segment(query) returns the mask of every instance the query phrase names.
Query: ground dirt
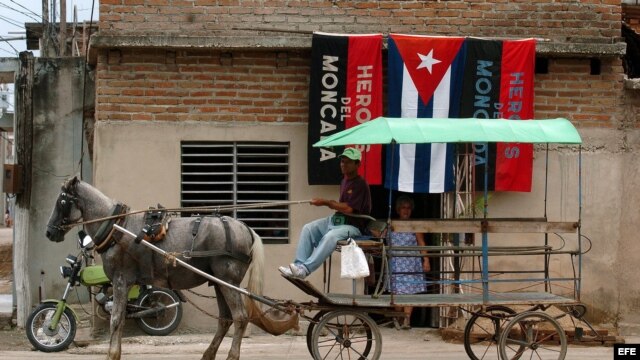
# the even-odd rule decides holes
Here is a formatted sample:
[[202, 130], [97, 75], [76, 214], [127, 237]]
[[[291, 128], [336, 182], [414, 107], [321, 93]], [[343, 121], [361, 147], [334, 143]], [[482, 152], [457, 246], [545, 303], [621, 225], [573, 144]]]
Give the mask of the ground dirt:
[[0, 331], [0, 351], [14, 350], [21, 349], [27, 349], [32, 347], [28, 340], [24, 331], [17, 328], [5, 328]]
[[13, 257], [12, 248], [12, 244], [0, 244], [0, 279], [10, 278], [12, 273], [12, 255]]

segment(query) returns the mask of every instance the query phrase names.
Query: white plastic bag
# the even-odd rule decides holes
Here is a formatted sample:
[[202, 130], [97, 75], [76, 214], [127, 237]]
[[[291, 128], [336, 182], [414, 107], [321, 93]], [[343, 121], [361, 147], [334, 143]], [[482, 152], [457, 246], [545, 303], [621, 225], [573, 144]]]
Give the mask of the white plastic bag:
[[358, 246], [354, 240], [349, 239], [349, 243], [341, 248], [341, 278], [345, 278], [356, 279], [365, 277], [369, 275], [369, 269], [367, 260], [362, 249]]

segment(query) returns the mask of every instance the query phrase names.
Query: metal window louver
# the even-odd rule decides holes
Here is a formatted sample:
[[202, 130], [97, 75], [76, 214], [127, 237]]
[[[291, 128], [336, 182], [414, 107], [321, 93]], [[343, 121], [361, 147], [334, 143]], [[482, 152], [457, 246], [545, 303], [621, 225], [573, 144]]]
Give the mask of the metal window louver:
[[251, 209], [241, 209], [242, 205], [273, 202], [280, 203], [289, 201], [289, 144], [270, 142], [181, 142], [181, 207], [221, 206], [236, 205], [241, 207], [223, 215], [232, 216], [246, 223], [260, 235], [265, 243], [287, 243], [289, 236], [289, 205]]

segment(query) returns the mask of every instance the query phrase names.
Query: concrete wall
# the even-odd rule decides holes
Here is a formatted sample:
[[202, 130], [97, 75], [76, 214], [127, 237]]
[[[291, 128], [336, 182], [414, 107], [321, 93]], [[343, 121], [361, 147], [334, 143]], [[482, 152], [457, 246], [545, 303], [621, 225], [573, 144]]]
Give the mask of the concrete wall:
[[[58, 267], [64, 264], [64, 259], [68, 254], [77, 252], [76, 235], [75, 231], [70, 232], [63, 243], [53, 243], [45, 237], [46, 225], [63, 182], [66, 178], [81, 173], [80, 164], [83, 160], [84, 173], [91, 174], [90, 158], [81, 154], [83, 105], [90, 106], [93, 101], [94, 88], [92, 81], [88, 82], [86, 89], [89, 96], [83, 100], [84, 78], [84, 61], [80, 58], [50, 59], [38, 58], [35, 67], [33, 98], [33, 155], [32, 184], [29, 232], [29, 238], [16, 241], [28, 241], [28, 274], [32, 301], [37, 304], [42, 293], [47, 298], [60, 298], [67, 282], [59, 273]], [[85, 175], [84, 179], [91, 180], [90, 176]]]
[[[276, 125], [244, 124], [231, 127], [224, 123], [172, 122], [134, 122], [98, 122], [96, 130], [96, 147], [95, 162], [102, 165], [95, 169], [96, 185], [111, 197], [124, 201], [135, 209], [142, 209], [159, 202], [166, 206], [179, 206], [179, 168], [180, 140], [228, 141], [232, 140], [291, 141], [291, 200], [300, 200], [315, 196], [335, 197], [337, 187], [308, 186], [304, 175], [306, 168], [306, 131], [306, 125]], [[631, 271], [637, 264], [640, 245], [631, 237], [622, 233], [638, 233], [637, 212], [627, 212], [622, 204], [633, 203], [636, 196], [624, 191], [629, 187], [634, 188], [635, 178], [624, 173], [636, 171], [629, 161], [632, 156], [619, 150], [625, 133], [594, 129], [580, 129], [585, 145], [582, 151], [583, 183], [582, 214], [582, 233], [593, 241], [592, 249], [583, 258], [582, 300], [588, 305], [591, 318], [598, 322], [636, 322], [638, 286], [630, 281]], [[574, 221], [578, 219], [578, 153], [576, 148], [551, 148], [549, 158], [549, 191], [547, 197], [547, 214], [550, 221]], [[296, 237], [302, 225], [307, 221], [326, 214], [326, 210], [302, 205], [293, 205], [291, 223], [292, 245], [266, 245], [266, 293], [270, 298], [304, 300], [308, 297], [280, 277], [277, 267], [290, 261], [295, 250]], [[545, 152], [538, 146], [535, 159], [533, 192], [528, 194], [509, 193], [493, 194], [490, 200], [490, 216], [540, 217], [544, 212]], [[541, 244], [542, 236], [504, 235], [491, 237], [492, 244]], [[565, 277], [572, 276], [571, 258], [567, 255], [552, 258], [552, 271]], [[212, 322], [195, 310], [187, 311], [183, 327], [205, 328]], [[566, 249], [577, 249], [577, 236], [570, 235], [566, 237]], [[208, 301], [187, 293], [188, 298], [205, 307]], [[503, 262], [505, 266], [523, 267], [522, 259]], [[315, 273], [310, 280], [318, 286], [323, 285], [320, 273]], [[338, 287], [348, 291], [350, 285], [343, 282]], [[211, 290], [201, 288], [196, 291], [210, 295]], [[551, 243], [557, 246], [561, 242], [552, 236]], [[567, 287], [570, 294], [572, 284], [560, 284]], [[142, 141], [150, 138], [164, 141]], [[334, 254], [334, 264], [340, 259]], [[561, 293], [567, 289], [555, 289]]]
[[[623, 333], [640, 334], [640, 287], [635, 280], [638, 269], [638, 255], [640, 251], [640, 245], [638, 238], [640, 223], [640, 213], [637, 209], [640, 198], [638, 179], [640, 178], [640, 161], [639, 156], [640, 132], [636, 129], [625, 132], [624, 147], [630, 149], [621, 155], [624, 160], [620, 171], [621, 183], [621, 192], [619, 212], [621, 216], [618, 231], [610, 231], [611, 237], [603, 241], [607, 243], [616, 243], [615, 258], [610, 264], [610, 268], [615, 276], [615, 288], [608, 296], [618, 307], [620, 311], [617, 321]], [[607, 218], [611, 221], [615, 220], [615, 215]], [[607, 254], [607, 258], [611, 258], [611, 255]]]
[[[167, 207], [180, 207], [180, 142], [195, 140], [218, 141], [265, 141], [290, 142], [290, 200], [307, 200], [313, 197], [337, 198], [338, 188], [334, 186], [308, 186], [306, 178], [306, 160], [307, 126], [302, 124], [240, 124], [232, 127], [228, 123], [212, 122], [138, 122], [102, 121], [97, 123], [95, 134], [95, 165], [95, 185], [107, 195], [125, 203], [135, 210], [144, 209], [159, 203]], [[279, 299], [310, 300], [307, 296], [283, 279], [277, 270], [278, 266], [290, 263], [294, 256], [296, 242], [302, 226], [308, 221], [330, 214], [328, 209], [302, 204], [290, 206], [290, 231], [292, 244], [282, 244], [266, 245], [265, 295]], [[190, 327], [202, 330], [211, 328], [216, 321], [195, 310], [191, 305], [186, 305], [185, 317], [180, 328]], [[215, 300], [201, 298], [188, 292], [184, 293], [190, 300], [213, 314], [218, 313]], [[334, 266], [332, 289], [349, 290], [351, 282], [339, 281], [339, 266]], [[314, 283], [321, 287], [322, 272], [318, 271], [310, 277]], [[201, 294], [212, 295], [213, 290], [203, 286], [194, 290]], [[339, 264], [339, 256], [334, 254], [334, 264]]]

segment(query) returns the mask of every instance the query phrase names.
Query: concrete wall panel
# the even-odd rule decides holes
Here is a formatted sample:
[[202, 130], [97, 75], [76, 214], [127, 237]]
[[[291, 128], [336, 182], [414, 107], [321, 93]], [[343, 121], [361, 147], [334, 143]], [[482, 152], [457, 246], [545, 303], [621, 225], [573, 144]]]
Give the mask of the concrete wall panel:
[[[94, 161], [100, 165], [95, 167], [96, 186], [110, 197], [126, 203], [134, 210], [155, 206], [158, 202], [167, 207], [180, 207], [180, 141], [193, 140], [220, 141], [267, 141], [290, 142], [290, 201], [308, 200], [312, 197], [338, 198], [338, 186], [307, 186], [306, 175], [306, 161], [307, 125], [278, 125], [246, 124], [235, 126], [223, 123], [181, 122], [102, 122], [97, 123], [95, 136], [96, 146]], [[278, 266], [288, 264], [294, 257], [295, 245], [302, 226], [308, 221], [330, 214], [330, 210], [305, 204], [291, 205], [290, 227], [291, 245], [266, 245], [265, 295], [280, 299], [309, 300], [308, 296], [283, 279], [277, 270]], [[182, 326], [203, 330], [210, 329], [214, 321], [188, 305]], [[332, 289], [350, 290], [350, 282], [339, 280], [339, 254], [334, 256]], [[186, 291], [186, 296], [200, 307], [217, 315], [215, 300], [201, 298]], [[317, 286], [321, 287], [322, 271], [317, 271], [310, 278]], [[213, 290], [202, 286], [194, 290], [201, 294], [212, 295]]]
[[[29, 276], [33, 301], [37, 303], [40, 297], [49, 298], [60, 298], [67, 281], [60, 275], [58, 267], [63, 264], [65, 255], [77, 253], [76, 228], [70, 231], [63, 243], [52, 243], [45, 237], [46, 225], [64, 180], [71, 176], [81, 174], [81, 160], [85, 169], [90, 168], [90, 161], [86, 152], [81, 153], [83, 104], [90, 105], [93, 100], [93, 83], [89, 82], [88, 87], [84, 88], [84, 66], [81, 58], [50, 59], [40, 59], [36, 62], [33, 95], [33, 116], [34, 130], [33, 142], [32, 199], [30, 211], [30, 237], [28, 241], [29, 260]], [[83, 88], [87, 90], [90, 97], [83, 99]], [[87, 293], [80, 290], [82, 297], [87, 298]]]

